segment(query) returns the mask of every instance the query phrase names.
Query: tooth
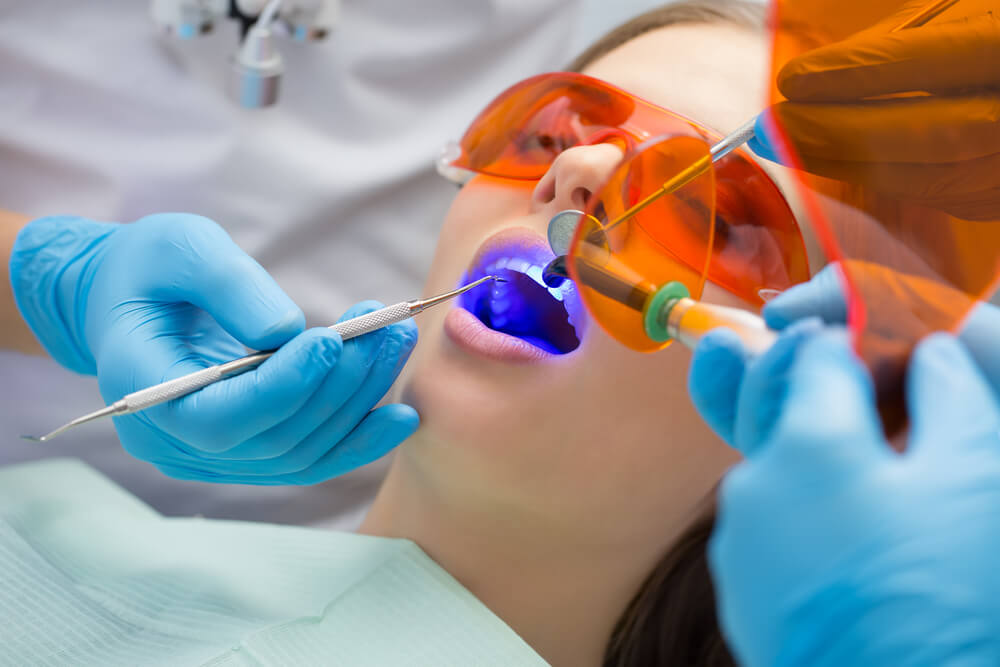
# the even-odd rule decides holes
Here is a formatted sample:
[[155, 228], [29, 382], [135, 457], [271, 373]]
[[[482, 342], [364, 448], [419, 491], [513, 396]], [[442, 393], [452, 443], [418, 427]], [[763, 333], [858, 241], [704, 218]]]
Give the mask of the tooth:
[[511, 259], [507, 257], [504, 257], [495, 262], [496, 269], [502, 269], [507, 267]]
[[[567, 301], [565, 308], [567, 315], [567, 319], [569, 323], [574, 329], [579, 337], [580, 332], [575, 319], [574, 316], [577, 307], [582, 308], [582, 304], [578, 299], [572, 305]], [[568, 295], [571, 291], [573, 287], [565, 285], [558, 289], [563, 290], [564, 297]]]
[[564, 297], [563, 293], [560, 288], [547, 288], [548, 291], [553, 298], [562, 303]]
[[580, 338], [579, 334], [579, 330], [576, 322], [573, 315], [573, 309], [568, 308], [566, 309], [567, 315], [567, 321], [577, 334], [577, 337]]
[[511, 301], [507, 299], [493, 299], [490, 303], [491, 312], [495, 315], [501, 314], [507, 311], [511, 305]]
[[495, 330], [506, 325], [508, 322], [508, 318], [500, 314], [499, 314], [494, 317], [491, 317], [490, 328]]
[[529, 262], [522, 259], [516, 258], [512, 258], [508, 263], [507, 267], [521, 273], [526, 273], [530, 266]]
[[541, 286], [545, 287], [545, 284], [543, 280], [542, 275], [543, 270], [541, 266], [533, 265], [529, 266], [525, 273]]

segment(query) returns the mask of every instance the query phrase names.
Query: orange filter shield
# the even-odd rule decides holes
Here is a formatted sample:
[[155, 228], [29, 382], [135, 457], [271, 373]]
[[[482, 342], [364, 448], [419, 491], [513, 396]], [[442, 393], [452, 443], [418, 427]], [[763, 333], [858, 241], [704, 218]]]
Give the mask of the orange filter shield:
[[[590, 313], [604, 330], [624, 345], [639, 351], [654, 351], [668, 344], [654, 341], [645, 334], [643, 311], [647, 299], [661, 286], [672, 281], [683, 283], [694, 298], [699, 298], [703, 287], [714, 240], [715, 178], [707, 143], [699, 136], [674, 136], [653, 139], [639, 145], [622, 163], [607, 182], [591, 199], [570, 247], [568, 269]], [[676, 189], [663, 187], [684, 173], [690, 173], [694, 165], [702, 165]]]
[[778, 0], [772, 5], [774, 87], [769, 125], [773, 145], [783, 161], [799, 169], [796, 186], [808, 210], [810, 220], [830, 260], [841, 260], [847, 284], [849, 321], [856, 348], [873, 373], [887, 430], [895, 430], [905, 418], [902, 389], [906, 365], [914, 345], [931, 331], [956, 329], [972, 306], [995, 290], [1000, 264], [1000, 105], [1000, 49], [983, 47], [998, 28], [988, 0], [936, 1], [870, 0], [860, 3], [831, 0]]

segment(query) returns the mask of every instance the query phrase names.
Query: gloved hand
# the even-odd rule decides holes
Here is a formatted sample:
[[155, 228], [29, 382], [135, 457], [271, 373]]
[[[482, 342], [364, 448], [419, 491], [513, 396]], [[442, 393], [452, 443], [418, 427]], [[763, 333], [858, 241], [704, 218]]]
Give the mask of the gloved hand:
[[[811, 51], [789, 61], [778, 74], [778, 88], [789, 101], [777, 104], [759, 118], [751, 148], [761, 156], [778, 162], [773, 125], [775, 119], [781, 123], [807, 171], [842, 181], [864, 184], [877, 191], [944, 211], [963, 219], [987, 220], [1000, 218], [1000, 40], [1000, 12], [987, 13], [981, 1], [960, 3], [955, 9], [966, 9], [966, 20], [936, 19], [921, 27], [889, 32], [927, 4], [927, 0], [907, 1], [898, 13], [846, 40]], [[899, 99], [870, 99], [881, 95], [917, 92], [930, 94]]]
[[[794, 358], [794, 352], [801, 338], [815, 329], [815, 323], [791, 326], [800, 321], [817, 319], [827, 324], [845, 324], [847, 312], [838, 264], [830, 264], [808, 282], [794, 286], [765, 305], [762, 314], [768, 326], [777, 330], [792, 329], [763, 357], [752, 361], [734, 333], [725, 329], [714, 330], [703, 338], [693, 356], [689, 374], [689, 393], [702, 418], [728, 443], [744, 453], [752, 451], [761, 441], [760, 422], [769, 423], [779, 406], [767, 406], [760, 397], [783, 374]], [[980, 303], [967, 317], [959, 337], [1000, 397], [1000, 309], [989, 303]], [[751, 365], [761, 365], [766, 371], [749, 376], [746, 369]], [[761, 413], [759, 420], [751, 417], [753, 410]], [[750, 382], [759, 382], [761, 386], [741, 386]]]
[[[389, 405], [370, 411], [391, 385], [416, 341], [416, 329], [410, 321], [343, 343], [337, 333], [323, 328], [305, 330], [303, 313], [256, 262], [239, 249], [219, 226], [207, 219], [189, 214], [158, 214], [125, 225], [92, 222], [81, 218], [43, 218], [26, 225], [16, 240], [10, 263], [11, 281], [20, 312], [48, 352], [61, 364], [80, 373], [97, 375], [103, 398], [109, 403], [130, 392], [247, 354], [244, 345], [257, 350], [282, 348], [258, 368], [207, 387], [177, 400], [114, 420], [125, 450], [173, 477], [217, 482], [276, 485], [317, 483], [379, 458], [412, 433], [419, 419], [409, 406]], [[344, 318], [380, 307], [370, 302], [356, 305]]]
[[770, 391], [747, 396], [773, 417], [762, 429], [761, 444], [727, 475], [721, 486], [717, 521], [709, 552], [721, 626], [740, 663], [752, 667], [874, 665], [996, 665], [1000, 656], [1000, 570], [995, 566], [1000, 543], [1000, 405], [964, 347], [954, 337], [936, 333], [917, 346], [907, 376], [907, 396], [912, 425], [906, 454], [895, 454], [882, 436], [869, 374], [850, 349], [844, 333], [828, 332], [801, 337], [795, 358], [781, 378], [764, 382], [755, 375], [772, 372], [767, 363], [749, 369], [744, 387], [768, 385]]

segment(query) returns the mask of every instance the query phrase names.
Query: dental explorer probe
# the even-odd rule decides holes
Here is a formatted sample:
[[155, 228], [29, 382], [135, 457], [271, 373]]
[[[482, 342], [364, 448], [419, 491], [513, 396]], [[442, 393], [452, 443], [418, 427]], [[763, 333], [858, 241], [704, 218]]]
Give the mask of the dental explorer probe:
[[[46, 442], [75, 426], [109, 416], [124, 416], [182, 397], [206, 386], [256, 368], [278, 350], [271, 350], [256, 353], [221, 364], [202, 369], [174, 379], [129, 394], [102, 409], [79, 417], [41, 437], [21, 435], [22, 438], [37, 442]], [[503, 277], [488, 275], [452, 291], [428, 298], [398, 303], [336, 324], [328, 327], [340, 334], [343, 340], [354, 338], [405, 320], [429, 308], [447, 301], [488, 281], [507, 282]]]

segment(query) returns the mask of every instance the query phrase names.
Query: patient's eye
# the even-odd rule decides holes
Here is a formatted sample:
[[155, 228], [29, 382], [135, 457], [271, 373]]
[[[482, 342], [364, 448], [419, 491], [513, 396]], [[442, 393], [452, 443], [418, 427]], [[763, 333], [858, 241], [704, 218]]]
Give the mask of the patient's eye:
[[552, 149], [558, 145], [558, 140], [550, 135], [544, 134], [546, 135], [540, 135], [537, 139], [539, 145], [543, 148], [548, 149]]
[[524, 153], [538, 152], [544, 154], [545, 159], [551, 160], [566, 149], [579, 145], [583, 140], [583, 135], [577, 114], [567, 107], [563, 99], [538, 111], [527, 125], [517, 135], [514, 140], [518, 150]]
[[557, 155], [563, 151], [579, 144], [579, 138], [575, 135], [544, 133], [538, 133], [525, 137], [522, 148], [529, 150], [540, 149], [551, 153]]
[[521, 159], [534, 164], [545, 165], [551, 164], [558, 155], [569, 148], [579, 145], [581, 141], [577, 135], [567, 135], [544, 132], [540, 133], [531, 131], [517, 134], [511, 141], [514, 150], [520, 155]]

